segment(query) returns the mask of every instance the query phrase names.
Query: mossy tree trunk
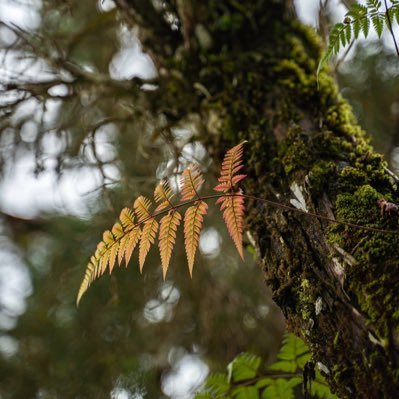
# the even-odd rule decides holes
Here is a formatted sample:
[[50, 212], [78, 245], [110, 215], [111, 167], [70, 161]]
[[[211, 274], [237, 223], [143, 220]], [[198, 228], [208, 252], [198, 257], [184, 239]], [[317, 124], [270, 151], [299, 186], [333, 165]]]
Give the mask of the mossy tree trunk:
[[[171, 126], [196, 120], [211, 153], [220, 159], [225, 150], [246, 138], [247, 170], [246, 193], [286, 204], [290, 204], [328, 217], [369, 226], [397, 229], [397, 219], [381, 219], [377, 201], [381, 197], [393, 200], [398, 196], [396, 183], [386, 170], [380, 155], [373, 152], [364, 133], [357, 124], [347, 103], [342, 99], [332, 78], [324, 70], [321, 74], [318, 88], [315, 73], [321, 50], [320, 43], [314, 31], [301, 25], [295, 18], [290, 5], [283, 1], [265, 0], [243, 3], [234, 0], [184, 1], [165, 1], [163, 10], [154, 8], [147, 2], [132, 0], [116, 0], [117, 4], [127, 21], [139, 27], [139, 36], [145, 49], [152, 57], [158, 69], [158, 89], [150, 94], [149, 106], [154, 115], [162, 114]], [[248, 203], [247, 229], [257, 249], [268, 286], [272, 287], [274, 299], [284, 313], [289, 330], [305, 338], [334, 391], [342, 398], [394, 398], [399, 388], [399, 332], [398, 328], [399, 236], [372, 232], [337, 224], [332, 225], [316, 218], [256, 202]]]

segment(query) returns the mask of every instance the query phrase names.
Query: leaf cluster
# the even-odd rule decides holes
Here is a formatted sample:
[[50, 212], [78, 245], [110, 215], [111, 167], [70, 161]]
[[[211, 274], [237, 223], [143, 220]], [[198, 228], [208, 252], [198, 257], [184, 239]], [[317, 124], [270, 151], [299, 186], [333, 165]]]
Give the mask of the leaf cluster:
[[[225, 373], [216, 373], [209, 376], [202, 391], [196, 394], [196, 399], [295, 399], [295, 393], [303, 383], [303, 371], [311, 357], [309, 350], [305, 343], [293, 334], [286, 334], [282, 346], [275, 362], [262, 371], [261, 366], [261, 357], [248, 353], [243, 353], [239, 355], [228, 365]], [[318, 371], [309, 388], [311, 397], [336, 399], [336, 396], [331, 393], [324, 379]]]
[[160, 181], [154, 192], [155, 209], [153, 211], [153, 202], [148, 198], [140, 196], [135, 200], [132, 208], [123, 208], [118, 220], [111, 229], [104, 232], [102, 241], [98, 244], [95, 252], [91, 257], [77, 296], [77, 304], [94, 280], [104, 274], [108, 268], [111, 274], [116, 264], [120, 265], [124, 262], [127, 267], [134, 250], [138, 245], [139, 251], [139, 265], [141, 273], [150, 248], [158, 237], [161, 262], [164, 279], [168, 269], [173, 249], [176, 241], [177, 231], [182, 219], [179, 209], [184, 206], [188, 206], [184, 215], [184, 239], [189, 271], [191, 277], [203, 223], [208, 207], [207, 200], [216, 198], [221, 210], [229, 233], [242, 259], [243, 257], [243, 246], [242, 242], [244, 211], [244, 197], [241, 189], [238, 185], [247, 175], [237, 173], [243, 168], [243, 148], [245, 141], [226, 152], [220, 173], [219, 183], [214, 189], [218, 194], [205, 197], [200, 195], [200, 189], [204, 182], [203, 174], [198, 164], [191, 163], [182, 173], [181, 182], [180, 201], [175, 201], [176, 195], [172, 190], [167, 180]]
[[345, 16], [343, 21], [334, 25], [329, 34], [329, 41], [327, 49], [318, 66], [317, 76], [327, 61], [339, 52], [341, 48], [350, 44], [353, 40], [357, 40], [361, 31], [366, 39], [369, 34], [372, 25], [379, 38], [380, 38], [386, 26], [391, 30], [391, 24], [396, 20], [399, 24], [399, 0], [390, 0], [391, 6], [385, 9], [381, 9], [383, 3], [379, 0], [367, 0], [366, 4], [354, 3]]

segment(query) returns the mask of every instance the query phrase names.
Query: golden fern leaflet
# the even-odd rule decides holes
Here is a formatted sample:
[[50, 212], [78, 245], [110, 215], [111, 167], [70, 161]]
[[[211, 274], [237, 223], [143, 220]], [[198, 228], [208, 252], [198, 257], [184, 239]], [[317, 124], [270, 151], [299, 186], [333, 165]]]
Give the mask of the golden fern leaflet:
[[[242, 259], [243, 259], [243, 247], [242, 242], [243, 226], [244, 210], [245, 212], [244, 203], [244, 197], [240, 195], [236, 195], [232, 196], [224, 196], [218, 199], [216, 203], [222, 203], [220, 208], [223, 213], [223, 217], [225, 221], [228, 231], [233, 240], [236, 247]], [[243, 192], [239, 191], [236, 193], [240, 194]]]
[[183, 172], [181, 182], [182, 187], [181, 194], [182, 196], [181, 201], [193, 200], [195, 197], [197, 200], [194, 205], [190, 207], [186, 210], [184, 221], [184, 227], [185, 247], [188, 264], [190, 275], [192, 278], [192, 274], [196, 251], [199, 243], [199, 238], [202, 227], [203, 217], [206, 214], [208, 206], [205, 202], [201, 200], [198, 192], [204, 181], [201, 170], [198, 165], [190, 164], [188, 168]]
[[177, 227], [179, 226], [181, 220], [181, 216], [179, 212], [175, 210], [171, 210], [167, 215], [162, 218], [160, 223], [159, 244], [160, 253], [164, 280], [168, 269], [173, 248], [175, 244]]
[[242, 159], [244, 141], [238, 145], [229, 150], [226, 154], [223, 162], [220, 176], [218, 180], [221, 183], [215, 187], [214, 186], [214, 190], [221, 192], [230, 192], [234, 189], [235, 185], [247, 176], [242, 174], [238, 175], [236, 173], [244, 167]]
[[199, 238], [202, 227], [203, 217], [206, 214], [208, 206], [204, 201], [201, 200], [196, 202], [194, 206], [188, 208], [185, 214], [184, 225], [185, 246], [189, 269], [190, 275], [192, 278], [193, 264], [194, 266], [195, 255], [199, 242]]
[[151, 201], [143, 196], [139, 196], [136, 200], [134, 204], [134, 209], [138, 217], [139, 222], [144, 223], [144, 225], [141, 236], [141, 240], [139, 246], [139, 261], [140, 271], [141, 273], [145, 262], [146, 257], [149, 251], [151, 244], [154, 244], [155, 239], [158, 229], [159, 224], [158, 223], [153, 216], [150, 211]]
[[242, 174], [237, 174], [243, 167], [243, 162], [242, 158], [244, 141], [238, 145], [229, 150], [226, 154], [222, 164], [221, 174], [218, 180], [220, 184], [213, 188], [214, 190], [228, 194], [228, 195], [220, 197], [216, 202], [221, 204], [221, 211], [223, 211], [223, 217], [230, 235], [242, 259], [243, 259], [243, 247], [242, 243], [243, 225], [244, 214], [245, 212], [243, 192], [240, 188], [236, 188], [237, 184], [247, 176]]
[[159, 203], [158, 207], [154, 210], [157, 212], [162, 210], [169, 206], [169, 207], [173, 206], [171, 201], [174, 196], [174, 195], [170, 187], [168, 182], [164, 179], [156, 188], [154, 194], [154, 198], [157, 203]]
[[155, 211], [151, 211], [152, 201], [144, 196], [140, 196], [134, 201], [133, 208], [123, 208], [118, 220], [110, 230], [104, 232], [102, 241], [98, 245], [86, 268], [85, 274], [77, 296], [77, 305], [94, 280], [104, 274], [108, 267], [111, 274], [116, 264], [121, 265], [124, 260], [127, 268], [135, 248], [139, 247], [139, 267], [141, 272], [148, 254], [158, 235], [158, 243], [164, 279], [168, 270], [177, 235], [177, 230], [181, 222], [182, 217], [177, 208], [187, 207], [184, 216], [184, 241], [190, 276], [192, 276], [196, 253], [203, 224], [203, 220], [208, 210], [207, 200], [216, 197], [228, 230], [242, 259], [243, 251], [242, 241], [244, 210], [244, 194], [237, 184], [247, 176], [237, 173], [244, 167], [242, 159], [244, 142], [228, 150], [223, 161], [218, 184], [214, 189], [221, 194], [201, 197], [200, 193], [204, 180], [200, 166], [192, 163], [182, 172], [181, 181], [180, 202], [173, 203], [175, 194], [170, 187], [167, 180], [161, 181], [154, 190], [154, 198], [156, 205]]
[[133, 210], [128, 208], [124, 208], [120, 215], [120, 220], [124, 230], [124, 235], [121, 239], [119, 248], [118, 259], [119, 266], [122, 262], [125, 256], [125, 263], [127, 267], [134, 249], [138, 243], [141, 235], [141, 228], [135, 222], [134, 214]]
[[191, 163], [188, 168], [183, 171], [182, 176], [181, 183], [182, 187], [181, 194], [181, 201], [185, 201], [193, 199], [195, 197], [199, 198], [198, 192], [200, 188], [204, 182], [200, 168], [198, 165]]

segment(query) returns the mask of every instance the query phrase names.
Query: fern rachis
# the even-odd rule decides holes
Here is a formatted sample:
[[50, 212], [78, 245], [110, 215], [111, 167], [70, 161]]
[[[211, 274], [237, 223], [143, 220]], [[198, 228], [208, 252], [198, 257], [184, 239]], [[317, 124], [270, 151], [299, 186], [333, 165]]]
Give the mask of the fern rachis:
[[160, 255], [164, 279], [168, 270], [171, 257], [182, 217], [178, 209], [182, 207], [187, 207], [184, 216], [184, 241], [190, 276], [192, 276], [196, 253], [198, 246], [204, 218], [207, 213], [209, 200], [216, 199], [216, 204], [219, 204], [228, 231], [242, 259], [243, 251], [242, 237], [244, 228], [245, 198], [263, 202], [269, 205], [303, 214], [333, 223], [343, 224], [349, 227], [358, 228], [374, 232], [399, 234], [399, 232], [371, 227], [362, 226], [352, 223], [341, 221], [262, 198], [245, 195], [238, 185], [247, 175], [237, 174], [243, 167], [242, 157], [244, 141], [227, 152], [222, 165], [219, 184], [213, 189], [219, 193], [202, 197], [199, 193], [204, 181], [202, 173], [198, 165], [191, 164], [183, 171], [181, 181], [181, 197], [180, 202], [172, 202], [175, 196], [166, 181], [162, 181], [156, 188], [154, 192], [154, 197], [157, 207], [151, 212], [152, 201], [140, 195], [134, 202], [133, 209], [127, 208], [122, 209], [118, 220], [110, 230], [104, 232], [103, 239], [98, 245], [86, 268], [85, 274], [78, 293], [77, 299], [78, 303], [93, 281], [103, 275], [108, 267], [110, 274], [117, 262], [120, 266], [124, 260], [127, 267], [135, 248], [139, 246], [139, 266], [141, 272], [150, 249], [155, 242], [158, 233]]

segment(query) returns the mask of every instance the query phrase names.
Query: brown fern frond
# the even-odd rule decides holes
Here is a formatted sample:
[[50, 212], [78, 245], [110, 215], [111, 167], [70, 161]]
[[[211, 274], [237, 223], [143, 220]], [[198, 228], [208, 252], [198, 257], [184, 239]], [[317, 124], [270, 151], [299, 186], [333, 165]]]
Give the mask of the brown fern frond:
[[111, 231], [108, 230], [104, 232], [103, 237], [103, 242], [105, 246], [100, 253], [100, 267], [98, 271], [99, 275], [103, 274], [109, 265], [109, 272], [111, 273], [115, 264], [117, 253], [118, 255], [119, 243], [119, 239], [123, 236], [124, 232], [122, 227], [120, 223], [115, 223]]
[[151, 200], [143, 196], [139, 196], [135, 201], [133, 206], [136, 214], [138, 217], [139, 222], [143, 222], [144, 221], [152, 216], [150, 212]]
[[139, 261], [140, 271], [141, 273], [145, 262], [146, 257], [149, 251], [151, 244], [154, 244], [159, 225], [150, 211], [151, 201], [143, 196], [139, 196], [135, 201], [133, 206], [139, 222], [142, 223], [144, 222], [144, 226], [141, 234], [139, 248]]
[[244, 167], [242, 158], [243, 152], [243, 145], [247, 142], [243, 140], [243, 142], [234, 147], [227, 151], [222, 164], [221, 173], [218, 179], [219, 184], [213, 189], [220, 192], [228, 192], [234, 190], [235, 185], [246, 177], [246, 175], [236, 175], [236, 173]]
[[104, 274], [109, 262], [111, 253], [111, 250], [114, 244], [115, 240], [111, 231], [108, 230], [103, 233], [103, 242], [105, 245], [100, 261], [100, 272], [99, 270], [100, 275]]
[[237, 174], [243, 167], [243, 161], [242, 159], [244, 142], [230, 149], [226, 154], [223, 161], [220, 176], [218, 180], [219, 184], [214, 189], [214, 190], [225, 193], [230, 193], [230, 196], [223, 196], [218, 199], [216, 203], [221, 204], [221, 209], [229, 233], [242, 259], [243, 259], [243, 248], [242, 241], [243, 227], [244, 211], [245, 211], [243, 194], [241, 189], [237, 190], [236, 185], [247, 176], [243, 174]]
[[153, 218], [145, 222], [141, 236], [141, 239], [139, 247], [139, 260], [140, 272], [142, 272], [146, 257], [149, 251], [151, 244], [154, 244], [159, 225], [157, 221]]
[[132, 253], [139, 240], [141, 232], [140, 228], [135, 222], [134, 212], [128, 208], [124, 208], [121, 212], [119, 219], [121, 223], [115, 223], [111, 231], [108, 230], [103, 233], [103, 240], [98, 243], [95, 253], [91, 258], [86, 270], [85, 275], [79, 290], [77, 301], [78, 304], [82, 296], [89, 287], [93, 280], [105, 273], [108, 265], [110, 274], [115, 266], [116, 259], [118, 259], [118, 264], [120, 265], [125, 254], [126, 266], [129, 261]]
[[171, 189], [167, 180], [162, 180], [157, 186], [155, 190], [154, 195], [155, 201], [159, 204], [155, 211], [156, 212], [160, 211], [168, 207], [172, 206], [172, 205], [171, 201], [174, 196], [174, 195]]
[[102, 241], [98, 243], [98, 244], [94, 255], [97, 260], [96, 268], [95, 268], [94, 272], [93, 279], [98, 278], [101, 274], [101, 261], [102, 257], [106, 251], [107, 249], [105, 243]]
[[140, 226], [137, 225], [135, 221], [135, 216], [133, 210], [126, 208], [122, 209], [122, 210], [119, 218], [122, 224], [123, 228], [123, 233], [120, 240], [119, 244], [118, 257], [118, 263], [120, 266], [125, 256], [125, 263], [126, 268], [130, 260], [133, 251], [137, 244], [139, 240], [141, 235], [141, 231]]
[[[86, 275], [91, 278], [90, 279], [89, 283], [90, 283], [94, 280], [95, 276], [94, 275], [95, 271], [98, 266], [98, 257], [97, 259], [95, 255], [92, 255], [89, 262], [88, 266], [90, 265], [92, 266], [92, 270], [88, 273], [85, 274], [86, 277]], [[88, 269], [90, 269], [89, 267]]]
[[[78, 305], [82, 297], [87, 290], [90, 286], [93, 280], [93, 276], [98, 263], [96, 259], [92, 256], [91, 260], [87, 265], [84, 277], [79, 289], [76, 302]], [[93, 264], [93, 257], [95, 262]]]
[[[98, 244], [95, 252], [87, 266], [77, 297], [77, 304], [93, 281], [105, 273], [108, 267], [111, 274], [117, 262], [120, 266], [124, 259], [127, 267], [135, 248], [139, 246], [139, 267], [141, 273], [151, 246], [155, 241], [159, 229], [159, 247], [164, 279], [166, 276], [174, 247], [176, 242], [177, 230], [182, 218], [181, 214], [176, 210], [180, 207], [189, 205], [184, 216], [184, 233], [185, 249], [191, 278], [204, 217], [207, 212], [208, 206], [205, 201], [218, 196], [217, 202], [220, 206], [228, 230], [241, 257], [243, 258], [243, 248], [242, 241], [244, 210], [244, 197], [242, 191], [237, 186], [247, 175], [237, 174], [243, 167], [243, 142], [228, 151], [223, 161], [218, 185], [214, 189], [222, 193], [201, 198], [199, 191], [204, 182], [203, 176], [199, 165], [191, 164], [183, 171], [181, 181], [181, 199], [179, 205], [174, 205], [172, 201], [174, 194], [166, 180], [159, 183], [154, 192], [154, 198], [157, 205], [155, 211], [151, 210], [152, 203], [150, 199], [140, 195], [134, 202], [133, 209], [125, 208], [120, 212], [119, 220], [111, 229], [104, 232], [102, 241]], [[159, 224], [157, 219], [163, 215]]]
[[123, 208], [120, 214], [119, 218], [124, 229], [124, 230], [129, 229], [131, 229], [135, 224], [134, 218], [135, 219], [134, 213], [132, 209], [125, 207], [127, 208]]
[[193, 199], [195, 197], [199, 197], [198, 191], [204, 182], [202, 175], [201, 169], [200, 169], [199, 165], [191, 163], [187, 168], [183, 171], [181, 179], [181, 201], [185, 201]]
[[160, 253], [164, 280], [168, 269], [173, 248], [175, 244], [177, 227], [180, 225], [181, 217], [180, 213], [173, 209], [167, 215], [162, 218], [160, 222], [159, 243], [159, 247]]
[[115, 265], [116, 256], [118, 253], [119, 246], [120, 242], [120, 239], [123, 235], [123, 229], [120, 223], [115, 223], [111, 231], [114, 241], [111, 246], [109, 250], [109, 272], [111, 273]]
[[78, 292], [77, 303], [78, 304], [81, 298], [91, 284], [93, 280], [103, 275], [109, 263], [111, 272], [114, 265], [116, 255], [118, 246], [118, 239], [120, 234], [119, 223], [113, 226], [113, 232], [108, 230], [103, 233], [103, 240], [97, 246], [94, 256], [92, 256], [86, 268], [85, 275]]
[[242, 259], [243, 259], [243, 246], [242, 242], [243, 226], [243, 222], [245, 209], [244, 204], [244, 198], [241, 190], [234, 194], [239, 194], [237, 195], [233, 195], [220, 197], [216, 202], [221, 204], [220, 208], [223, 213], [223, 217], [225, 221], [228, 231]]
[[190, 275], [192, 278], [192, 273], [195, 257], [196, 252], [199, 242], [199, 238], [201, 231], [202, 227], [203, 217], [207, 212], [208, 205], [205, 201], [199, 200], [192, 206], [187, 209], [185, 214], [184, 221], [184, 229], [185, 245], [186, 253]]
[[122, 258], [125, 257], [125, 263], [126, 267], [127, 267], [130, 260], [131, 256], [141, 237], [142, 232], [139, 226], [137, 226], [131, 231], [121, 240], [120, 249], [119, 251], [122, 252]]

